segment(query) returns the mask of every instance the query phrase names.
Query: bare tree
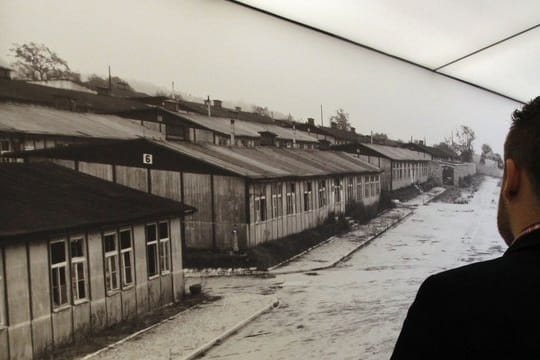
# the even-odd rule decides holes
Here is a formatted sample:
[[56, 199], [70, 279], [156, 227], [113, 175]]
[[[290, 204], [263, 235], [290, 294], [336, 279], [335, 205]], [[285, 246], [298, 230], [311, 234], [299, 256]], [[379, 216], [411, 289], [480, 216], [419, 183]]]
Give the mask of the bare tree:
[[80, 74], [72, 72], [66, 61], [60, 57], [43, 44], [38, 44], [33, 42], [29, 42], [21, 45], [17, 44], [13, 44], [14, 47], [10, 49], [16, 60], [12, 65], [16, 71], [16, 77], [27, 80], [41, 80], [64, 79], [68, 79], [80, 81]]

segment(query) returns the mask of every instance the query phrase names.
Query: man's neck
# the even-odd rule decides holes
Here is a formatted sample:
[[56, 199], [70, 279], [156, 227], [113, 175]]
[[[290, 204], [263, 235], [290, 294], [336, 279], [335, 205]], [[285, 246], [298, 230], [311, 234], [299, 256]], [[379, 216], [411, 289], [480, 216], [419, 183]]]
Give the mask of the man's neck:
[[540, 230], [540, 220], [538, 220], [538, 221], [530, 223], [528, 226], [524, 227], [520, 233], [516, 236], [515, 237], [512, 243], [513, 244], [521, 238], [527, 235], [532, 232], [539, 230]]

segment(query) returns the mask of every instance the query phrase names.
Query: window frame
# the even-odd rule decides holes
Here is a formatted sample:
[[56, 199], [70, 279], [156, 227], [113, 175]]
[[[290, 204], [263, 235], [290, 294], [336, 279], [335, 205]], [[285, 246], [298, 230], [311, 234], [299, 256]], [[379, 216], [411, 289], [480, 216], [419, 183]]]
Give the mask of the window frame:
[[[107, 295], [111, 295], [117, 293], [121, 288], [120, 278], [119, 255], [119, 246], [118, 242], [119, 236], [117, 230], [103, 232], [103, 247], [104, 269], [104, 283], [105, 291]], [[115, 247], [113, 250], [107, 251], [106, 246], [106, 238], [109, 236], [114, 236], [113, 243]], [[114, 273], [109, 267], [110, 265], [114, 265]], [[116, 287], [112, 288], [113, 282], [114, 279], [116, 282]], [[109, 289], [109, 285], [112, 287]]]
[[346, 201], [348, 202], [352, 202], [355, 200], [354, 195], [354, 185], [353, 178], [348, 178], [347, 184], [347, 188], [346, 193], [347, 191], [347, 197]]
[[339, 178], [334, 178], [334, 203], [337, 204], [338, 204], [342, 202], [342, 196], [341, 192], [342, 184], [342, 179], [338, 177]]
[[[84, 235], [69, 236], [69, 259], [70, 265], [71, 293], [74, 305], [85, 302], [89, 300], [88, 283], [88, 268], [87, 249], [86, 244], [87, 240]], [[81, 240], [81, 246], [82, 256], [73, 256], [72, 243], [77, 240]], [[81, 281], [78, 264], [82, 266], [82, 278], [84, 293], [83, 297], [80, 296], [80, 289], [78, 285]]]
[[[148, 280], [156, 278], [160, 276], [159, 253], [158, 230], [158, 222], [153, 222], [145, 224], [145, 240], [146, 250], [147, 272], [147, 276]], [[148, 250], [151, 246], [155, 248], [155, 253], [154, 251], [155, 256], [154, 260], [155, 268], [155, 272], [151, 274], [150, 271], [150, 254]], [[149, 242], [148, 233], [148, 226], [155, 226], [155, 239]]]
[[370, 181], [370, 177], [371, 176], [368, 175], [364, 176], [364, 198], [366, 198], [366, 199], [371, 197], [371, 190]]
[[313, 197], [312, 199], [313, 193], [313, 185], [312, 181], [308, 181], [303, 185], [305, 185], [304, 192], [304, 199], [303, 197], [304, 203], [304, 212], [308, 212], [313, 210]]
[[[118, 237], [120, 256], [120, 285], [122, 289], [127, 289], [133, 287], [135, 282], [134, 269], [133, 236], [133, 232], [131, 227], [125, 227], [119, 229], [118, 233]], [[130, 260], [130, 272], [131, 282], [129, 283], [126, 282], [126, 269], [125, 258], [126, 254]], [[130, 236], [130, 248], [123, 248], [122, 239], [122, 234], [127, 232]]]
[[296, 183], [292, 182], [287, 182], [286, 185], [286, 214], [288, 215], [292, 215], [296, 214]]
[[[166, 275], [171, 273], [172, 269], [171, 247], [170, 234], [170, 220], [161, 220], [157, 222], [158, 226], [158, 230], [159, 256], [159, 264], [158, 268], [160, 276]], [[161, 236], [160, 227], [162, 224], [166, 224], [167, 236], [162, 238]], [[166, 268], [163, 267], [163, 264], [166, 264]]]
[[[49, 255], [49, 264], [50, 286], [51, 305], [54, 311], [70, 306], [70, 286], [68, 286], [68, 272], [69, 258], [66, 238], [62, 238], [60, 239], [56, 239], [49, 241], [48, 247]], [[53, 264], [53, 253], [52, 244], [62, 243], [64, 248], [64, 260]], [[63, 267], [64, 273], [65, 299], [62, 299], [62, 289], [60, 272]], [[57, 281], [58, 295], [59, 303], [55, 303], [55, 294], [54, 277]]]
[[264, 222], [268, 219], [267, 208], [266, 209], [267, 204], [266, 200], [265, 187], [261, 185], [255, 187], [254, 201], [254, 210], [255, 224]]
[[[327, 181], [326, 179], [318, 180], [319, 205], [319, 208], [321, 208], [328, 205], [327, 192]], [[323, 186], [320, 185], [323, 184]]]
[[357, 176], [356, 179], [356, 183], [357, 193], [356, 200], [359, 201], [363, 199], [364, 197], [363, 190], [364, 192], [363, 183], [363, 177], [361, 176]]
[[271, 212], [272, 218], [281, 218], [283, 215], [283, 210], [282, 183], [272, 183], [271, 186], [272, 214]]

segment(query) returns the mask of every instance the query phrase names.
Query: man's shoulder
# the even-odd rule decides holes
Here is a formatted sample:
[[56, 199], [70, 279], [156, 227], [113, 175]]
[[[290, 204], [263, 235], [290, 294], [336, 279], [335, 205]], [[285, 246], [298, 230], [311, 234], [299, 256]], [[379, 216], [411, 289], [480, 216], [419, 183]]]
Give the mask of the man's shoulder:
[[437, 273], [430, 276], [424, 281], [423, 287], [428, 288], [435, 287], [439, 289], [445, 289], [450, 290], [453, 288], [476, 287], [484, 285], [499, 278], [500, 274], [505, 272], [505, 268], [509, 265], [504, 257], [499, 257], [494, 259], [469, 264], [462, 266]]

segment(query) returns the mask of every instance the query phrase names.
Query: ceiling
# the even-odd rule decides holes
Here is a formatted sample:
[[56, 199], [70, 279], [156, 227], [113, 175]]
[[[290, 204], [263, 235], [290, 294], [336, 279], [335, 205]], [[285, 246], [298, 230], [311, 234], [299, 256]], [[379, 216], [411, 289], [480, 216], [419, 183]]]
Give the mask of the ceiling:
[[452, 78], [520, 102], [525, 102], [540, 94], [540, 0], [505, 1], [501, 0], [324, 0], [229, 0], [234, 3], [264, 12], [283, 21], [293, 22], [341, 41], [352, 43], [370, 51], [375, 51], [443, 76]]

